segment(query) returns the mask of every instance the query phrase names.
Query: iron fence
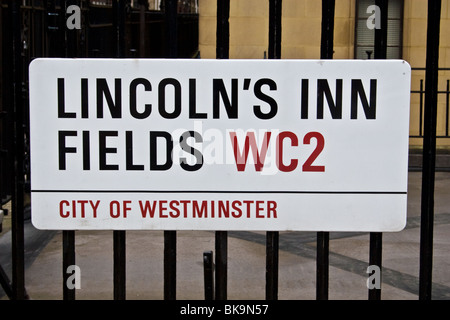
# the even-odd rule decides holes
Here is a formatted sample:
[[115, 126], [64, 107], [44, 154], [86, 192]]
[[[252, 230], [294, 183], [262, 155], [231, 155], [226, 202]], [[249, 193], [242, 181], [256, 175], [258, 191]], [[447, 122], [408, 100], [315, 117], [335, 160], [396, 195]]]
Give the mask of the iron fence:
[[[438, 98], [441, 97], [441, 103], [438, 104], [438, 108], [441, 107], [443, 116], [438, 117], [445, 120], [438, 124], [437, 125], [437, 138], [450, 138], [449, 131], [449, 121], [450, 113], [449, 115], [450, 101], [450, 81], [448, 78], [445, 82], [441, 81], [442, 84], [445, 84], [445, 87], [441, 85], [441, 90], [437, 90]], [[411, 90], [412, 100], [418, 98], [418, 103], [415, 105], [418, 109], [418, 117], [415, 122], [412, 123], [410, 138], [423, 138], [424, 134], [424, 103], [425, 95], [424, 80], [422, 77], [419, 81], [419, 86], [418, 90]], [[443, 73], [450, 70], [450, 68], [438, 68], [439, 72]], [[413, 71], [425, 71], [425, 68], [412, 68]]]
[[[12, 282], [0, 267], [0, 283], [9, 297], [13, 299], [27, 299], [25, 287], [24, 248], [24, 196], [27, 191], [28, 128], [27, 67], [32, 58], [41, 56], [92, 57], [164, 56], [171, 58], [195, 55], [199, 34], [191, 34], [198, 24], [198, 16], [177, 15], [177, 0], [166, 0], [164, 13], [131, 11], [124, 0], [112, 0], [112, 5], [103, 7], [90, 6], [87, 1], [39, 1], [39, 6], [21, 6], [18, 0], [2, 1], [1, 11], [2, 23], [0, 35], [2, 47], [2, 111], [1, 115], [2, 131], [1, 191], [2, 199], [12, 199]], [[436, 141], [436, 121], [437, 95], [441, 93], [437, 90], [440, 16], [441, 0], [429, 0], [428, 5], [427, 57], [425, 72], [425, 87], [416, 92], [424, 98], [420, 137], [424, 139], [420, 265], [420, 299], [431, 299], [433, 224], [434, 213], [433, 208]], [[205, 253], [205, 299], [227, 300], [228, 232], [218, 230], [215, 235], [215, 282], [212, 278], [212, 253]], [[266, 300], [278, 300], [279, 232], [266, 232]], [[169, 300], [176, 299], [176, 280], [177, 232], [168, 230], [164, 234], [164, 299]], [[328, 232], [318, 232], [316, 258], [316, 299], [328, 299], [329, 272], [329, 245], [330, 237]], [[114, 265], [114, 299], [126, 299], [126, 245], [126, 231], [114, 231], [113, 237]], [[217, 40], [216, 59], [229, 59], [229, 22], [230, 0], [217, 0]], [[269, 38], [268, 59], [281, 59], [281, 12], [282, 0], [269, 0]], [[332, 59], [335, 9], [335, 0], [322, 0], [321, 59]], [[75, 299], [75, 289], [70, 289], [65, 285], [68, 274], [64, 272], [68, 266], [75, 264], [75, 231], [63, 231], [63, 298], [68, 300]], [[73, 4], [80, 5], [83, 11], [84, 29], [76, 31], [70, 31], [61, 26], [65, 16], [65, 8]], [[377, 265], [382, 271], [382, 233], [371, 233], [368, 265]], [[386, 14], [382, 14], [381, 28], [375, 31], [375, 59], [386, 59]], [[381, 299], [381, 288], [368, 291], [368, 299]], [[388, 0], [377, 0], [376, 4], [386, 13]], [[448, 85], [447, 81], [447, 116], [448, 120]], [[189, 37], [182, 36], [187, 30]], [[189, 39], [185, 44], [182, 39]]]

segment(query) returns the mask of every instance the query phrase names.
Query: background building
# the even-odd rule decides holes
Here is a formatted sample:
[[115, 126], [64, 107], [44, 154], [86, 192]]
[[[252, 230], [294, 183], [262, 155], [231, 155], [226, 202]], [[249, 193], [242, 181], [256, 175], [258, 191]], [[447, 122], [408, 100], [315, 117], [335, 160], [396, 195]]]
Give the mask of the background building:
[[[421, 81], [424, 89], [427, 21], [427, 0], [389, 0], [388, 19], [388, 41], [387, 58], [392, 59], [403, 59], [409, 62], [413, 69], [411, 87], [410, 148], [420, 147], [422, 143], [421, 112], [424, 101], [424, 94], [421, 90]], [[281, 59], [316, 59], [320, 58], [321, 20], [321, 1], [313, 0], [282, 0], [282, 40]], [[268, 20], [269, 8], [268, 1], [254, 0], [240, 0], [230, 2], [230, 59], [260, 59], [265, 57], [268, 46]], [[334, 36], [334, 59], [373, 59], [373, 47], [374, 31], [367, 28], [367, 19], [373, 14], [366, 9], [376, 1], [372, 0], [336, 0]], [[449, 91], [448, 82], [450, 78], [450, 0], [442, 0], [440, 43], [439, 78], [439, 98], [437, 135], [441, 138], [437, 140], [438, 147], [449, 147]], [[215, 58], [216, 22], [216, 0], [199, 0], [199, 48], [202, 58]]]

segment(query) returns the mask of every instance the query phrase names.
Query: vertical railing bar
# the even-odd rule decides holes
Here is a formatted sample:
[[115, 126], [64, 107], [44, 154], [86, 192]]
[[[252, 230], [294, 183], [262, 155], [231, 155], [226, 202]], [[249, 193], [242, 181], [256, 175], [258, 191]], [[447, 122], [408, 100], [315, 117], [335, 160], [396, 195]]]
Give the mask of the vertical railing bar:
[[216, 59], [229, 59], [229, 20], [230, 4], [230, 0], [217, 0], [217, 18], [216, 41]]
[[[76, 292], [75, 288], [70, 289], [67, 284], [70, 274], [68, 271], [69, 266], [75, 265], [76, 261], [75, 256], [75, 230], [63, 230], [62, 234], [63, 250], [63, 300], [75, 300], [76, 296]], [[70, 30], [63, 25], [67, 18], [68, 17], [64, 17], [68, 6], [74, 4], [78, 4], [78, 1], [74, 0], [65, 0], [64, 5], [60, 10], [62, 15], [65, 19], [62, 19], [60, 26], [65, 32], [65, 56], [71, 58], [77, 56], [77, 30]]]
[[124, 58], [125, 38], [125, 0], [112, 0], [113, 22], [114, 41], [115, 49], [115, 58]]
[[281, 29], [282, 23], [281, 25], [282, 11], [282, 0], [269, 0], [269, 36], [268, 59], [281, 59], [281, 37], [282, 33]]
[[176, 231], [164, 231], [164, 300], [176, 300], [176, 268], [177, 270], [176, 260], [177, 252], [176, 254], [177, 242], [177, 235]]
[[[122, 230], [113, 230], [113, 277], [114, 285], [113, 294], [114, 300], [125, 300], [126, 296], [126, 231]], [[113, 24], [114, 34], [115, 54], [116, 58], [124, 58], [125, 36], [125, 0], [113, 0], [113, 4], [112, 8], [113, 14]]]
[[[379, 267], [380, 275], [379, 283], [381, 286], [382, 268], [382, 232], [371, 232], [369, 242], [369, 265], [375, 265]], [[374, 287], [374, 288], [368, 290], [368, 300], [381, 300], [381, 287], [379, 288]]]
[[148, 4], [148, 0], [139, 0], [139, 52], [139, 57], [143, 58], [146, 56], [145, 47], [145, 39], [146, 20], [146, 9], [145, 5], [146, 1]]
[[387, 29], [388, 25], [387, 23], [388, 19], [387, 15], [388, 15], [388, 0], [376, 0], [375, 3], [380, 9], [380, 29], [375, 29], [374, 46], [374, 59], [386, 59], [387, 55]]
[[46, 36], [47, 48], [47, 57], [61, 57], [63, 54], [63, 48], [61, 45], [62, 38], [61, 37], [61, 20], [62, 20], [60, 16], [61, 10], [58, 12], [56, 9], [56, 4], [54, 0], [48, 0], [44, 2], [45, 6], [44, 17], [46, 22], [45, 24], [46, 28], [45, 32]]
[[422, 177], [421, 212], [420, 239], [420, 260], [419, 283], [419, 299], [424, 300], [431, 300], [432, 292], [432, 276], [433, 242], [434, 205], [435, 171], [436, 149], [437, 104], [438, 74], [439, 50], [440, 21], [441, 13], [441, 0], [428, 0], [427, 30], [426, 69], [425, 76], [425, 99], [424, 122], [423, 154]]
[[165, 12], [165, 16], [167, 43], [167, 58], [177, 58], [178, 54], [178, 48], [177, 15], [177, 0], [165, 0], [165, 6], [164, 8]]
[[215, 249], [216, 253], [215, 266], [215, 300], [227, 300], [227, 288], [228, 248], [228, 231], [215, 231]]
[[126, 296], [126, 232], [119, 230], [113, 230], [113, 277], [114, 285], [113, 294], [114, 300], [125, 300]]
[[[177, 251], [177, 235], [176, 231], [164, 231], [164, 300], [176, 300], [176, 277], [177, 265], [176, 261]], [[167, 42], [166, 55], [169, 58], [177, 58], [178, 56], [177, 8], [177, 0], [165, 0], [165, 4], [164, 8], [165, 12], [165, 21]]]
[[13, 300], [22, 300], [26, 298], [25, 288], [24, 247], [24, 169], [23, 165], [24, 159], [24, 143], [23, 112], [22, 89], [22, 59], [21, 52], [22, 48], [21, 35], [21, 21], [20, 2], [12, 0], [8, 4], [9, 11], [11, 19], [12, 45], [11, 43], [12, 57], [12, 106], [14, 117], [14, 130], [13, 149], [14, 157], [13, 170], [14, 184], [12, 202], [12, 281]]
[[267, 232], [266, 237], [266, 300], [278, 300], [278, 284], [279, 262], [279, 232]]
[[83, 7], [82, 12], [83, 10], [84, 14], [82, 14], [82, 23], [84, 24], [82, 30], [80, 34], [80, 57], [84, 58], [85, 57], [91, 57], [91, 53], [89, 51], [89, 44], [90, 22], [90, 9], [91, 11], [90, 1], [84, 1], [86, 2], [82, 3]]
[[213, 252], [211, 251], [207, 251], [203, 253], [204, 269], [204, 287], [205, 300], [213, 300], [214, 298], [214, 279], [213, 272], [214, 274], [213, 263]]
[[61, 26], [65, 32], [65, 56], [70, 58], [78, 56], [78, 35], [79, 31], [76, 29], [69, 30], [71, 29], [66, 28], [65, 23], [68, 17], [66, 12], [69, 6], [74, 5], [80, 6], [79, 0], [64, 0], [64, 5], [61, 9], [62, 13], [62, 17], [66, 17], [61, 21]]
[[[3, 49], [1, 56], [2, 80], [1, 78], [2, 92], [2, 120], [2, 133], [4, 136], [0, 137], [3, 150], [0, 151], [1, 162], [0, 167], [2, 171], [0, 175], [2, 180], [2, 185], [1, 196], [6, 195], [12, 195], [13, 185], [13, 178], [12, 176], [14, 163], [12, 151], [13, 149], [13, 139], [11, 138], [14, 134], [13, 129], [13, 122], [14, 124], [11, 91], [12, 85], [12, 74], [11, 70], [12, 52], [10, 49], [12, 46], [12, 37], [11, 32], [6, 32], [3, 30], [11, 30], [11, 16], [9, 2], [8, 5], [8, 9], [0, 8], [0, 13], [2, 16], [2, 21], [0, 21], [2, 42], [3, 48], [8, 48], [8, 50]], [[5, 12], [9, 12], [7, 18], [3, 19]], [[9, 278], [6, 282], [10, 283]], [[12, 288], [11, 290], [11, 298], [12, 296]]]
[[63, 243], [63, 271], [62, 269], [63, 275], [63, 300], [75, 300], [75, 288], [69, 289], [69, 286], [67, 284], [70, 274], [67, 272], [70, 265], [75, 265], [75, 231], [71, 230], [64, 230], [62, 235]]
[[421, 79], [420, 82], [420, 109], [419, 120], [420, 124], [419, 129], [419, 136], [422, 137], [423, 135], [423, 98], [424, 94], [423, 83], [423, 79]]
[[333, 59], [334, 35], [334, 24], [335, 4], [335, 0], [322, 0], [322, 11], [321, 34], [321, 44], [320, 59]]
[[316, 300], [327, 300], [328, 298], [329, 267], [329, 232], [317, 232], [317, 246], [316, 269]]
[[[376, 0], [375, 3], [380, 9], [380, 29], [375, 29], [374, 50], [374, 59], [386, 59], [387, 55], [387, 42], [388, 0]], [[382, 268], [382, 232], [371, 232], [369, 242], [369, 265], [377, 265], [380, 271], [380, 277], [382, 276], [381, 272]], [[369, 300], [381, 300], [381, 287], [376, 289], [376, 288], [369, 289], [368, 296]], [[379, 282], [381, 286], [381, 277]]]
[[[317, 232], [317, 245], [316, 268], [316, 300], [328, 300], [329, 266], [329, 232]], [[335, 4], [335, 0], [322, 0], [322, 12], [321, 35], [321, 40], [320, 59], [333, 59], [334, 26]]]
[[450, 80], [447, 80], [446, 87], [446, 124], [446, 132], [445, 136], [448, 137], [449, 135], [449, 103], [450, 103], [449, 99], [450, 95]]
[[[216, 253], [215, 264], [215, 300], [227, 300], [227, 279], [228, 257], [228, 235], [227, 231], [215, 231], [215, 249]], [[216, 41], [216, 59], [229, 59], [229, 24], [230, 0], [217, 0], [217, 18]]]
[[[279, 263], [279, 232], [270, 231], [266, 233], [266, 300], [278, 300], [278, 285]], [[271, 59], [281, 59], [281, 34], [282, 0], [269, 0], [269, 25], [268, 58]]]

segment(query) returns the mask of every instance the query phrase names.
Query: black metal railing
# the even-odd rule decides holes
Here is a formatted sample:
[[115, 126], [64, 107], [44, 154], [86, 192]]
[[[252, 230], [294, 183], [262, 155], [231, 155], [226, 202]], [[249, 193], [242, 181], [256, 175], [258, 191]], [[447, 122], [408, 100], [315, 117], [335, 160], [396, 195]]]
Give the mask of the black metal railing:
[[[8, 139], [1, 142], [7, 145], [8, 161], [1, 163], [12, 176], [2, 176], [1, 183], [2, 190], [9, 190], [12, 198], [12, 248], [12, 281], [10, 285], [5, 273], [0, 272], [1, 284], [11, 299], [25, 299], [24, 236], [24, 199], [26, 180], [25, 168], [27, 132], [27, 67], [32, 58], [40, 56], [95, 57], [163, 56], [170, 58], [195, 55], [197, 36], [188, 37], [189, 43], [185, 45], [182, 41], [184, 30], [197, 30], [198, 17], [178, 15], [176, 0], [165, 0], [165, 13], [144, 13], [144, 20], [141, 13], [127, 11], [124, 0], [112, 0], [112, 6], [92, 7], [85, 1], [60, 1], [63, 5], [58, 8], [54, 1], [45, 1], [47, 7], [21, 7], [18, 0], [2, 1], [2, 84], [2, 131], [8, 134]], [[437, 90], [440, 16], [441, 0], [429, 0], [428, 7], [427, 58], [425, 73], [425, 88], [421, 87], [418, 94], [423, 95], [423, 130], [419, 136], [424, 138], [424, 162], [423, 167], [420, 280], [420, 299], [431, 299], [431, 274], [432, 270], [434, 165], [436, 146], [436, 121], [437, 95], [441, 93]], [[227, 300], [228, 231], [217, 231], [215, 235], [215, 282], [212, 277], [212, 253], [205, 254], [205, 270], [206, 298]], [[114, 299], [126, 299], [126, 231], [113, 231]], [[279, 232], [266, 232], [266, 299], [278, 299]], [[329, 232], [317, 232], [316, 275], [316, 299], [328, 299], [329, 273]], [[177, 235], [175, 231], [164, 231], [164, 298], [168, 300], [176, 299], [176, 263]], [[230, 0], [217, 0], [217, 59], [229, 59], [229, 28]], [[333, 40], [335, 0], [322, 0], [321, 59], [333, 59]], [[269, 58], [278, 59], [282, 57], [281, 46], [281, 10], [282, 0], [269, 0]], [[75, 264], [75, 231], [63, 231], [63, 298], [68, 300], [75, 299], [75, 289], [69, 289], [66, 284], [66, 267]], [[65, 6], [73, 3], [83, 5], [83, 16], [88, 22], [83, 29], [71, 34], [61, 26]], [[369, 264], [376, 265], [382, 270], [382, 233], [371, 233], [370, 240]], [[375, 59], [386, 59], [386, 27], [375, 34]], [[148, 36], [159, 40], [153, 49], [147, 46], [136, 34]], [[369, 299], [380, 299], [381, 289], [369, 289]], [[388, 0], [376, 0], [376, 4], [386, 12]], [[31, 30], [33, 36], [25, 48], [23, 38]], [[158, 28], [147, 28], [147, 22], [159, 24]], [[59, 52], [60, 48], [70, 48], [64, 52]], [[191, 24], [191, 28], [185, 28], [184, 23]], [[23, 29], [26, 20], [28, 29]], [[448, 101], [448, 81], [446, 96]], [[386, 20], [380, 24], [386, 26]], [[137, 33], [137, 26], [141, 27]]]
[[[437, 138], [450, 138], [449, 131], [449, 120], [450, 116], [449, 112], [450, 106], [450, 78], [445, 81], [441, 81], [441, 83], [445, 83], [445, 87], [440, 90], [437, 90], [438, 97], [441, 97], [441, 103], [439, 103], [439, 106], [445, 109], [440, 112], [444, 114], [442, 118], [445, 120], [437, 124]], [[412, 125], [410, 137], [413, 138], [423, 138], [424, 134], [424, 111], [425, 93], [424, 80], [423, 78], [419, 80], [419, 86], [418, 90], [411, 90], [412, 100], [418, 98], [419, 101], [418, 106], [418, 110], [414, 110], [418, 113], [418, 118]], [[450, 68], [439, 68], [438, 71], [441, 72], [450, 71]], [[413, 71], [425, 71], [425, 68], [412, 68]]]
[[[142, 10], [146, 1], [141, 1], [138, 6], [132, 8], [129, 1], [48, 0], [44, 1], [37, 0], [19, 1], [0, 1], [0, 19], [1, 69], [0, 86], [0, 128], [1, 132], [0, 151], [0, 183], [1, 205], [11, 201], [12, 213], [12, 282], [0, 265], [0, 283], [8, 297], [15, 299], [26, 299], [24, 267], [24, 195], [29, 192], [29, 158], [28, 79], [28, 64], [36, 57], [85, 57], [98, 58], [102, 57], [133, 58], [139, 57], [154, 58], [168, 57], [175, 58], [190, 58], [198, 56], [198, 13], [186, 9], [186, 4], [177, 6], [177, 1], [166, 1], [163, 10]], [[125, 299], [125, 247], [126, 235], [124, 231], [114, 231], [114, 299]], [[75, 231], [63, 231], [63, 270], [75, 263]], [[69, 30], [65, 24], [67, 19], [66, 8], [72, 4], [81, 7], [82, 28]], [[75, 299], [75, 291], [63, 286], [63, 299]], [[172, 275], [169, 282], [172, 291], [164, 297], [174, 297], [175, 279]], [[175, 266], [169, 263], [170, 274], [175, 275]], [[68, 275], [63, 271], [63, 279], [65, 283]], [[174, 253], [169, 261], [176, 261]]]

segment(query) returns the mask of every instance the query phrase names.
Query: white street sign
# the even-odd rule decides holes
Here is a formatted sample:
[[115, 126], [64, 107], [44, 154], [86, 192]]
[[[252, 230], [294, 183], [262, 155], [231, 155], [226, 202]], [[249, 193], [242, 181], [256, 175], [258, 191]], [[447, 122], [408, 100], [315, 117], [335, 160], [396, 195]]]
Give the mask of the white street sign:
[[31, 146], [32, 221], [40, 229], [88, 229], [227, 230], [398, 231], [406, 224], [410, 85], [411, 70], [407, 62], [399, 60], [375, 61], [341, 60], [192, 60], [113, 59], [36, 59], [30, 65], [30, 124]]

